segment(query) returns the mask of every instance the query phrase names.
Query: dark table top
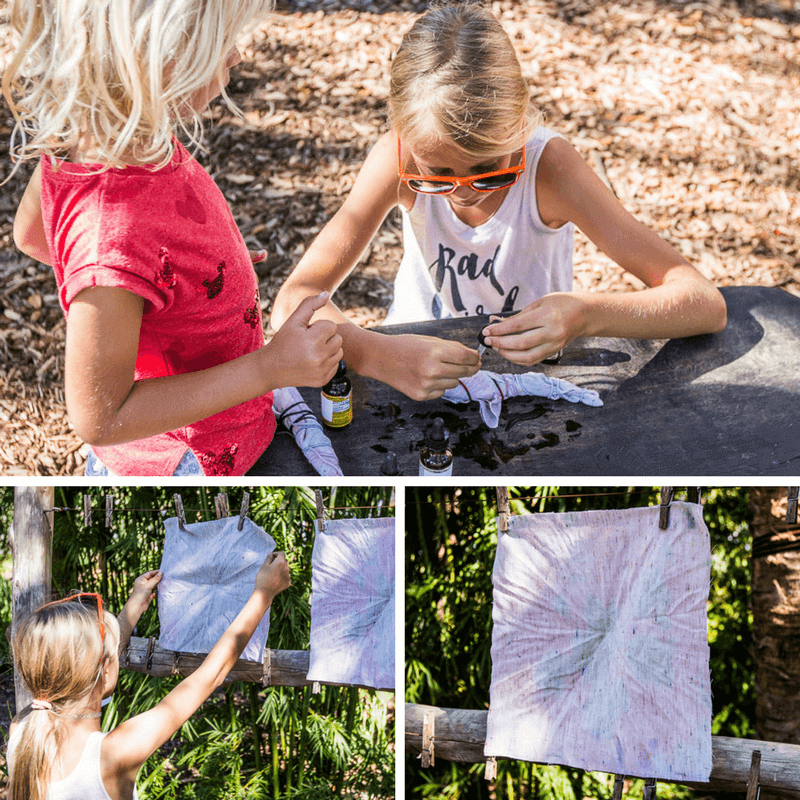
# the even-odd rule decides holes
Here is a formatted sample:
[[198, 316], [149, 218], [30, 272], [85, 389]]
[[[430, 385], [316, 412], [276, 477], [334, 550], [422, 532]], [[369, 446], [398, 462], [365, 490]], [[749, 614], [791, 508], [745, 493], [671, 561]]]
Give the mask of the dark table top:
[[[353, 389], [354, 420], [346, 429], [327, 431], [345, 475], [378, 477], [387, 451], [395, 451], [401, 476], [418, 476], [418, 452], [434, 417], [441, 416], [450, 432], [454, 461], [453, 476], [719, 476], [797, 475], [800, 471], [800, 299], [778, 288], [736, 287], [722, 289], [728, 308], [728, 325], [722, 333], [663, 341], [602, 338], [575, 339], [565, 350], [558, 364], [522, 368], [505, 361], [490, 350], [483, 355], [483, 368], [496, 372], [538, 371], [599, 392], [605, 406], [593, 407], [534, 397], [512, 398], [504, 401], [498, 428], [490, 430], [481, 419], [477, 402], [459, 406], [441, 399], [419, 403], [381, 383], [350, 373]], [[316, 476], [289, 433], [280, 431], [249, 475]], [[462, 318], [377, 328], [386, 335], [417, 333], [438, 336], [474, 346], [486, 318]], [[305, 400], [320, 419], [319, 389], [301, 389]]]

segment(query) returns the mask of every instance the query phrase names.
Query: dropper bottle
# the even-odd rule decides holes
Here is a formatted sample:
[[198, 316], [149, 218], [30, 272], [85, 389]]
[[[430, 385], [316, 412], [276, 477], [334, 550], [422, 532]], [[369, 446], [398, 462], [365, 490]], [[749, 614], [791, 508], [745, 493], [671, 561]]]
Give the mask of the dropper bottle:
[[436, 416], [426, 438], [426, 444], [420, 448], [419, 463], [419, 476], [452, 476], [453, 460], [453, 455], [449, 447], [449, 432], [446, 428], [442, 419]]
[[323, 422], [326, 426], [333, 428], [343, 428], [352, 422], [352, 385], [346, 373], [346, 365], [344, 360], [340, 360], [337, 371], [330, 381], [321, 388], [321, 411]]

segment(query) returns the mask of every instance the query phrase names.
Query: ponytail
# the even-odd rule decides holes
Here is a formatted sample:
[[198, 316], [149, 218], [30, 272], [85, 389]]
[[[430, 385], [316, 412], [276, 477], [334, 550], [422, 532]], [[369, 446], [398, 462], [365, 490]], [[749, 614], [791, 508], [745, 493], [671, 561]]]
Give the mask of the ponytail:
[[51, 771], [67, 732], [66, 719], [76, 712], [101, 679], [106, 662], [115, 656], [119, 643], [119, 626], [112, 614], [104, 612], [105, 636], [101, 644], [97, 610], [77, 603], [63, 603], [58, 605], [46, 605], [33, 612], [15, 626], [12, 642], [15, 669], [35, 698], [34, 702], [16, 715], [14, 722], [19, 726], [13, 754], [13, 763], [9, 763], [9, 800], [46, 800]]

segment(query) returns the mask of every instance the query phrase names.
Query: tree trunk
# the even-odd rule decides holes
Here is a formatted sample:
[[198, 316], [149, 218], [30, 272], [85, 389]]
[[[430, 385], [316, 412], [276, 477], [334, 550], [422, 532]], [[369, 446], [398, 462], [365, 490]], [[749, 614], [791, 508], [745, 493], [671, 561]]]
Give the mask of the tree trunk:
[[[9, 632], [12, 636], [16, 621], [51, 599], [52, 529], [51, 519], [43, 509], [53, 509], [53, 487], [38, 488], [32, 487], [16, 487], [14, 495], [14, 517], [12, 533], [13, 571], [12, 582], [12, 624]], [[19, 676], [15, 674], [15, 714], [30, 703], [33, 698]]]
[[[753, 630], [756, 698], [756, 737], [763, 740], [796, 744], [800, 743], [800, 549], [782, 549], [800, 538], [788, 529], [798, 529], [798, 525], [786, 526], [786, 507], [787, 489], [783, 487], [754, 487], [751, 491], [751, 503], [754, 515], [751, 525], [754, 552], [752, 585], [753, 607]], [[782, 792], [774, 791], [762, 793], [762, 800], [786, 797]], [[767, 543], [772, 553], [762, 554]]]

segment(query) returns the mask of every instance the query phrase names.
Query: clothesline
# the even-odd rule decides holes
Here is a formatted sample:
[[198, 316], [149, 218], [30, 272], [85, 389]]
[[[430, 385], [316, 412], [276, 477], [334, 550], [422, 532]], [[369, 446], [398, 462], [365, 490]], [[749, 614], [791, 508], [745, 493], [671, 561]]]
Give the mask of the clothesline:
[[[326, 506], [326, 511], [332, 511], [336, 510], [345, 511], [353, 510], [394, 508], [394, 504], [384, 504], [357, 506]], [[152, 512], [162, 514], [174, 514], [174, 509], [169, 510], [152, 508], [128, 508], [114, 507], [114, 513], [125, 512]], [[41, 510], [45, 513], [50, 512], [66, 512], [70, 511], [84, 513], [84, 508], [64, 507], [52, 507]], [[185, 513], [216, 513], [214, 509], [200, 509], [186, 508]], [[91, 513], [105, 513], [105, 509], [102, 507], [90, 508]], [[287, 510], [287, 507], [280, 507], [277, 512]], [[231, 516], [237, 516], [235, 513]]]
[[[632, 496], [650, 493], [654, 490], [646, 490], [611, 492], [581, 493], [538, 496], [515, 496], [509, 499], [516, 500], [533, 500], [538, 501], [557, 500], [569, 498], [590, 498], [608, 496]], [[406, 500], [406, 506], [413, 505], [442, 505], [444, 501], [410, 501]], [[475, 487], [478, 488], [486, 488], [484, 487]], [[454, 487], [459, 489], [462, 487]]]

